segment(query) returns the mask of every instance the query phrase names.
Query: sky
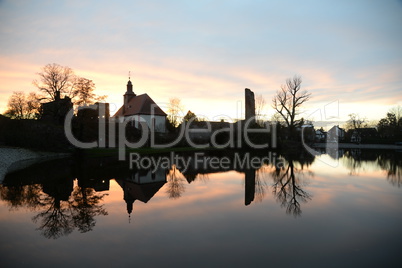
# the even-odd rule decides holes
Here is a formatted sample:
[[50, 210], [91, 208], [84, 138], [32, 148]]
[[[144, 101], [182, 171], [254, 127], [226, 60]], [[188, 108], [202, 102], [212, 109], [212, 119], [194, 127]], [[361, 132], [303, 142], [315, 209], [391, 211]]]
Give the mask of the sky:
[[72, 68], [77, 75], [93, 80], [96, 86], [96, 94], [108, 96], [112, 115], [122, 104], [130, 70], [134, 91], [137, 95], [146, 93], [165, 110], [170, 98], [180, 98], [184, 113], [190, 110], [199, 116], [211, 120], [244, 118], [244, 89], [249, 88], [257, 95], [262, 95], [267, 105], [263, 112], [268, 120], [274, 112], [271, 106], [272, 99], [285, 81], [295, 75], [302, 76], [302, 88], [311, 93], [311, 98], [305, 105], [300, 116], [317, 121], [345, 121], [352, 112], [370, 120], [377, 120], [384, 117], [389, 109], [402, 103], [402, 1], [393, 0], [379, 1], [362, 0], [328, 1], [246, 1], [239, 0], [223, 1], [216, 0], [124, 1], [52, 1], [0, 0], [0, 113], [6, 111], [8, 99], [14, 91], [37, 91], [32, 82], [45, 64], [54, 63]]

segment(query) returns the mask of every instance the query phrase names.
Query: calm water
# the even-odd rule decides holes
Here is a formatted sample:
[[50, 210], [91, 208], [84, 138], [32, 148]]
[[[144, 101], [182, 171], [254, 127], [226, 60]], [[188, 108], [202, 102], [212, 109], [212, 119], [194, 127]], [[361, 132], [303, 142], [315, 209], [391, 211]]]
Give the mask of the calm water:
[[179, 165], [168, 170], [160, 167], [152, 172], [145, 170], [130, 170], [127, 162], [117, 164], [108, 159], [97, 160], [91, 159], [67, 160], [45, 163], [8, 175], [0, 187], [0, 267], [102, 267], [106, 266], [123, 267], [285, 267], [290, 266], [307, 267], [402, 267], [400, 255], [402, 244], [402, 153], [390, 151], [367, 151], [353, 150], [341, 152], [338, 159], [325, 155], [314, 157], [289, 157], [277, 159], [276, 167], [266, 162], [257, 169], [246, 169], [242, 167], [225, 167], [217, 170], [191, 165], [185, 170]]

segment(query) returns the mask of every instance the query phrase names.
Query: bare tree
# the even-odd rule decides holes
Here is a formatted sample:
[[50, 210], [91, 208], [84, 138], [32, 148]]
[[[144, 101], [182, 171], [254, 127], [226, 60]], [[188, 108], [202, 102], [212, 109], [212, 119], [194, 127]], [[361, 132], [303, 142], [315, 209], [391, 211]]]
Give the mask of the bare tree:
[[346, 123], [346, 128], [348, 129], [352, 129], [357, 130], [361, 128], [366, 126], [366, 119], [359, 116], [359, 114], [354, 113], [347, 115], [349, 116], [349, 120]]
[[99, 96], [93, 93], [95, 89], [95, 85], [93, 81], [82, 77], [78, 77], [76, 81], [74, 90], [75, 94], [74, 93], [76, 100], [73, 102], [77, 105], [86, 105], [95, 103], [96, 101], [100, 101], [104, 100], [107, 96]]
[[258, 125], [262, 126], [263, 122], [263, 118], [264, 116], [263, 111], [265, 107], [266, 103], [265, 99], [263, 98], [262, 94], [260, 94], [256, 96], [255, 101], [256, 117], [256, 121]]
[[181, 104], [181, 100], [177, 98], [172, 98], [169, 100], [169, 104], [167, 109], [168, 117], [169, 122], [175, 127], [177, 127], [178, 126], [180, 122], [179, 118], [180, 116], [181, 111], [182, 113], [183, 108]]
[[42, 112], [42, 108], [40, 100], [43, 98], [41, 95], [34, 92], [30, 92], [26, 98], [27, 113], [28, 117], [28, 118], [37, 119], [41, 117]]
[[272, 102], [272, 106], [281, 116], [284, 120], [286, 124], [289, 129], [291, 137], [296, 124], [298, 120], [297, 121], [296, 117], [299, 113], [299, 109], [301, 105], [310, 99], [311, 94], [306, 91], [301, 91], [301, 87], [302, 79], [298, 76], [294, 76], [293, 78], [289, 78], [286, 80], [286, 84], [281, 86], [281, 88], [273, 99]]
[[8, 101], [8, 108], [4, 114], [14, 119], [34, 119], [39, 117], [40, 111], [40, 97], [36, 93], [32, 92], [27, 95], [21, 91], [15, 91], [10, 97]]
[[25, 94], [21, 91], [15, 91], [11, 96], [8, 101], [8, 106], [7, 110], [5, 114], [12, 118], [16, 119], [20, 119], [24, 118], [25, 114]]
[[34, 79], [33, 83], [36, 87], [46, 95], [45, 97], [50, 100], [55, 100], [63, 94], [68, 97], [73, 98], [76, 92], [74, 88], [76, 81], [76, 77], [73, 71], [70, 67], [59, 65], [55, 63], [51, 64], [48, 64], [42, 68], [41, 72], [37, 73], [39, 77], [39, 81]]
[[389, 113], [391, 113], [395, 115], [397, 124], [399, 129], [401, 129], [402, 127], [402, 106], [399, 105], [394, 107], [389, 110]]
[[73, 70], [69, 67], [54, 63], [52, 64], [48, 64], [42, 68], [41, 72], [37, 73], [39, 77], [39, 80], [34, 80], [33, 83], [44, 95], [43, 99], [53, 101], [64, 96], [70, 97], [75, 105], [93, 104], [97, 101], [103, 101], [107, 96], [99, 96], [93, 93], [95, 89], [95, 85], [92, 80], [75, 75]]

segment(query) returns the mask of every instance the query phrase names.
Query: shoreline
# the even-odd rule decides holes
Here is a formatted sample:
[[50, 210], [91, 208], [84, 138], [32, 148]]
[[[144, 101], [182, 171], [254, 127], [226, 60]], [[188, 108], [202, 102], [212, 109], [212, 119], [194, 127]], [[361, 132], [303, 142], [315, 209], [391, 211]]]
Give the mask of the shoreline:
[[311, 146], [311, 147], [316, 148], [329, 148], [350, 149], [377, 149], [396, 150], [402, 150], [402, 145], [384, 144], [363, 144], [343, 143], [316, 143]]
[[0, 147], [0, 184], [2, 183], [6, 175], [6, 174], [28, 167], [32, 165], [40, 162], [54, 159], [70, 157], [72, 155], [68, 153], [39, 152], [37, 152], [27, 149], [23, 148], [9, 147]]

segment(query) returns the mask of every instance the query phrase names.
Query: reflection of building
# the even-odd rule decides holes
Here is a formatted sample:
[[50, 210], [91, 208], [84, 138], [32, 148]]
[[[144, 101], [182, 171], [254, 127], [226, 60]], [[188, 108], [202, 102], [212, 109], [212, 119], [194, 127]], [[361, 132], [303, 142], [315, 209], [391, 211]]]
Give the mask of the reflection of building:
[[166, 180], [166, 174], [165, 170], [161, 168], [157, 168], [154, 172], [151, 170], [139, 170], [136, 172], [130, 174], [126, 179], [127, 180], [134, 183], [141, 184], [157, 182], [165, 182]]
[[145, 122], [151, 131], [161, 132], [165, 132], [166, 128], [166, 113], [146, 94], [136, 95], [133, 91], [133, 87], [131, 82], [129, 79], [127, 86], [127, 90], [124, 96], [124, 101], [123, 105], [116, 113], [114, 117], [118, 118], [120, 122], [128, 121], [132, 121], [136, 128], [139, 128], [139, 122]]
[[129, 215], [132, 213], [133, 208], [133, 204], [136, 200], [140, 200], [141, 202], [146, 203], [153, 197], [166, 182], [166, 172], [162, 169], [158, 168], [155, 172], [151, 172], [151, 170], [141, 170], [136, 172], [132, 174], [127, 178], [123, 179], [116, 179], [116, 182], [122, 187], [124, 194], [124, 199], [127, 205], [127, 211]]

